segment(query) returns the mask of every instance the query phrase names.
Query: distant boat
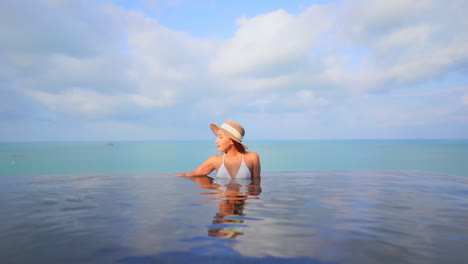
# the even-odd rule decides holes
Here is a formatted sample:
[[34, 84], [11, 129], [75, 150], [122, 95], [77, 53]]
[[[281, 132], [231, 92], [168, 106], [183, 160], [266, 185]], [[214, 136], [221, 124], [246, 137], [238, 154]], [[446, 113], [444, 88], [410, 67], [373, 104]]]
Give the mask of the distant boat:
[[105, 146], [111, 146], [115, 145], [111, 142], [107, 142], [106, 144], [105, 142]]

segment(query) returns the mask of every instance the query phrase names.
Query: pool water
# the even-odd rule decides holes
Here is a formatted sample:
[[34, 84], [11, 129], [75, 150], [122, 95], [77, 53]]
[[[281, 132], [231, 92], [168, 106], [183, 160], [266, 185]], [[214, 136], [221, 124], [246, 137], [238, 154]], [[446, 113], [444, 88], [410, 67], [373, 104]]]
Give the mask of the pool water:
[[238, 180], [216, 181], [208, 177], [178, 178], [166, 173], [154, 174], [108, 174], [88, 175], [4, 176], [0, 188], [0, 263], [249, 263], [461, 263], [466, 261], [468, 242], [468, 178], [420, 171], [318, 171], [314, 172], [286, 172], [264, 173], [260, 184]]

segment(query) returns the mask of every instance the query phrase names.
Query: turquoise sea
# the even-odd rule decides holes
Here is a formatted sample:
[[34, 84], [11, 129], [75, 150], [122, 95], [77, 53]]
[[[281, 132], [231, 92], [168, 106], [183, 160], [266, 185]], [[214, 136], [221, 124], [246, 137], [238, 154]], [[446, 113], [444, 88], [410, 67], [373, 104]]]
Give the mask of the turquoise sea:
[[313, 140], [307, 141], [246, 141], [251, 150], [260, 153], [263, 170], [261, 183], [243, 179], [218, 179], [211, 177], [171, 177], [175, 173], [191, 170], [217, 151], [214, 142], [116, 142], [110, 147], [105, 142], [55, 143], [0, 143], [0, 259], [0, 263], [126, 263], [130, 264], [155, 263], [295, 263], [466, 263], [468, 243], [468, 140]]
[[[362, 170], [417, 170], [463, 176], [468, 176], [468, 140], [311, 140], [309, 141], [257, 141], [247, 142], [250, 150], [260, 153], [263, 172], [292, 171]], [[0, 143], [0, 176], [7, 175], [87, 174], [118, 173], [169, 173], [190, 171], [195, 168], [211, 155], [218, 154], [213, 141], [200, 142], [182, 141], [154, 141], [152, 142], [114, 142], [113, 146], [106, 146], [105, 142], [55, 143]]]

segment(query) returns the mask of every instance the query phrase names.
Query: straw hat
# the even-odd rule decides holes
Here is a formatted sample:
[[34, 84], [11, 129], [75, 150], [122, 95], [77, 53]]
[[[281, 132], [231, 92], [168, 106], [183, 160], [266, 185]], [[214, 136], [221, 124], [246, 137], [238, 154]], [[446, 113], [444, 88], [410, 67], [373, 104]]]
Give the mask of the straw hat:
[[218, 136], [218, 130], [220, 129], [230, 138], [235, 141], [239, 143], [246, 149], [248, 149], [248, 147], [242, 143], [243, 138], [245, 134], [245, 131], [243, 127], [237, 123], [233, 121], [229, 120], [227, 120], [220, 126], [219, 126], [215, 124], [210, 124], [210, 127], [213, 133], [217, 136]]

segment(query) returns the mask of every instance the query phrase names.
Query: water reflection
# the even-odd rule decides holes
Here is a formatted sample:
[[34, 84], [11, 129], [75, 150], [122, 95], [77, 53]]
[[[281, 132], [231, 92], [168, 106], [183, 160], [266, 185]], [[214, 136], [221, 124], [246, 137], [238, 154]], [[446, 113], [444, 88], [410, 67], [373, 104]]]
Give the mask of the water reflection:
[[249, 199], [257, 199], [261, 192], [260, 179], [256, 180], [246, 179], [226, 179], [220, 178], [214, 179], [208, 176], [188, 177], [187, 178], [199, 184], [199, 188], [210, 190], [197, 193], [203, 195], [206, 201], [200, 203], [213, 203], [218, 205], [218, 212], [214, 215], [212, 223], [208, 228], [208, 236], [215, 237], [234, 239], [238, 236], [244, 234], [240, 230], [244, 225], [246, 215], [244, 211]]

